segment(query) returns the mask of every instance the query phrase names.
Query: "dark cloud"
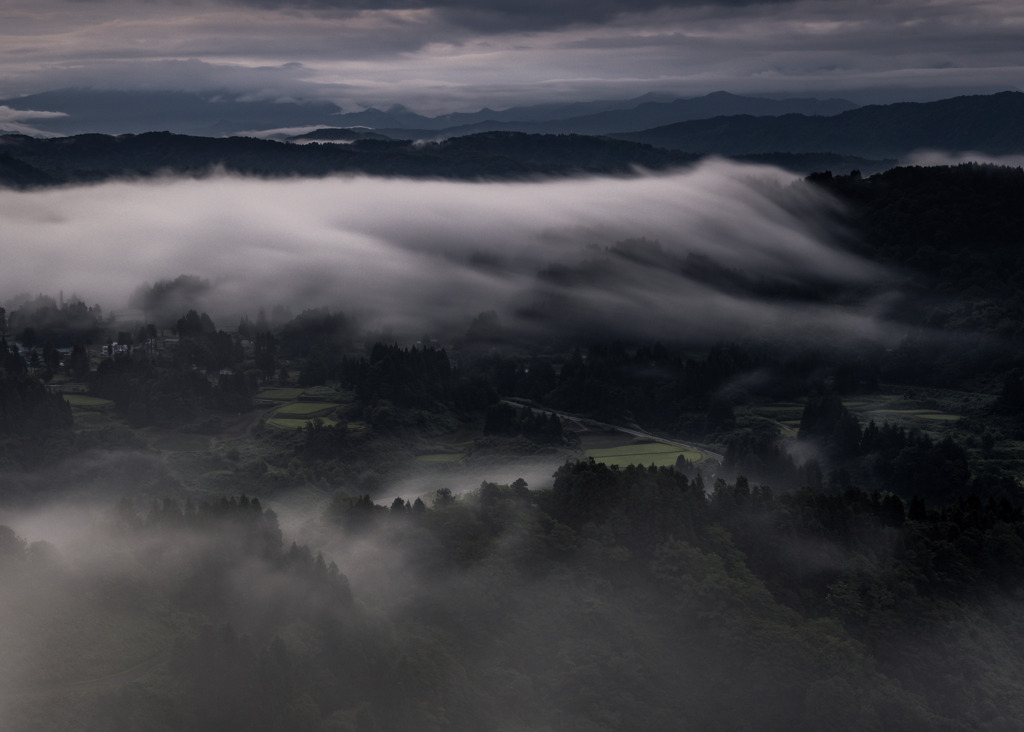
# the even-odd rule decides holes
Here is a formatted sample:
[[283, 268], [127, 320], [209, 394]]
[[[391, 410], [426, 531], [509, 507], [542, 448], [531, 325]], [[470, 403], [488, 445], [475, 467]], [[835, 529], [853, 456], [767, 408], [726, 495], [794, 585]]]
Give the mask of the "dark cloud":
[[693, 97], [721, 89], [736, 93], [847, 96], [859, 102], [897, 101], [1015, 88], [1020, 84], [1022, 59], [1017, 36], [1024, 19], [1019, 2], [992, 0], [958, 4], [913, 0], [889, 0], [867, 6], [853, 0], [779, 0], [775, 2], [694, 2], [690, 0], [625, 0], [471, 3], [467, 0], [210, 0], [141, 3], [131, 0], [10, 0], [0, 12], [0, 98], [69, 86], [203, 91], [217, 89], [269, 98], [312, 98], [330, 100], [349, 110], [360, 105], [389, 106], [397, 102], [429, 114], [550, 101], [630, 98], [651, 90]]
[[549, 30], [577, 24], [601, 24], [625, 13], [643, 13], [662, 8], [697, 8], [709, 6], [736, 7], [793, 2], [797, 0], [660, 0], [567, 0], [556, 2], [545, 0], [499, 0], [484, 4], [470, 0], [229, 0], [240, 4], [266, 9], [292, 9], [322, 11], [368, 11], [383, 10], [412, 11], [436, 11], [454, 24], [478, 31], [493, 33], [504, 33], [514, 30]]

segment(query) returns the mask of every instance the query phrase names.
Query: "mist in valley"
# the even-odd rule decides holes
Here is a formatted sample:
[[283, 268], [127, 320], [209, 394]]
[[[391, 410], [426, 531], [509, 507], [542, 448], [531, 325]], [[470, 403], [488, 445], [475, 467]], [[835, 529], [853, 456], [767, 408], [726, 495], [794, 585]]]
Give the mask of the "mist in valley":
[[[764, 545], [761, 556], [805, 581], [855, 572], [860, 582], [885, 586], [896, 559], [891, 538], [870, 532], [872, 564], [864, 565], [865, 550], [811, 534], [778, 532], [766, 515], [744, 514], [728, 533], [708, 521], [730, 515], [681, 493], [692, 507], [651, 513], [676, 522], [672, 538], [646, 547], [631, 509], [612, 520], [566, 526], [553, 521], [544, 491], [526, 499], [507, 486], [484, 486], [446, 503], [428, 499], [425, 512], [381, 507], [367, 515], [348, 514], [283, 493], [273, 511], [250, 499], [98, 503], [66, 499], [36, 509], [0, 512], [2, 558], [0, 722], [9, 730], [60, 729], [83, 721], [87, 729], [218, 729], [241, 722], [258, 729], [319, 730], [402, 729], [434, 720], [438, 729], [614, 729], [627, 719], [648, 729], [675, 729], [682, 718], [694, 729], [717, 729], [757, 718], [763, 729], [783, 729], [795, 722], [895, 729], [944, 727], [973, 705], [948, 678], [958, 656], [982, 651], [1000, 659], [989, 679], [992, 696], [1012, 695], [1020, 653], [1005, 643], [1002, 625], [1020, 613], [1019, 600], [995, 596], [938, 632], [934, 623], [884, 631], [887, 675], [876, 669], [864, 646], [834, 621], [806, 619], [778, 600], [739, 558], [737, 546]], [[843, 612], [857, 612], [850, 601], [836, 584], [828, 601]], [[986, 727], [1008, 729], [1009, 719], [993, 710]], [[923, 658], [934, 671], [900, 677]], [[948, 695], [937, 709], [932, 695], [938, 688]]]
[[[972, 644], [999, 656], [992, 695], [1011, 694], [1020, 653], [999, 641], [999, 624], [1019, 610], [1019, 597], [1000, 585], [935, 639], [942, 617], [925, 618], [921, 635], [897, 613], [926, 600], [914, 594], [895, 520], [886, 525], [869, 499], [849, 498], [850, 533], [826, 533], [827, 508], [803, 494], [789, 504], [733, 475], [715, 485], [713, 470], [603, 469], [600, 463], [564, 465], [568, 449], [548, 449], [514, 459], [481, 457], [457, 467], [374, 471], [361, 462], [332, 483], [292, 465], [275, 473], [276, 487], [255, 500], [191, 487], [170, 474], [195, 468], [269, 485], [263, 458], [199, 434], [194, 459], [128, 442], [132, 430], [107, 429], [89, 448], [23, 470], [3, 464], [0, 547], [0, 726], [7, 730], [84, 729], [491, 730], [807, 728], [866, 729], [960, 729], [967, 698], [936, 705], [934, 689], [952, 689], [950, 658]], [[404, 345], [426, 337], [450, 346], [484, 313], [494, 313], [502, 334], [484, 347], [538, 348], [538, 344], [657, 340], [695, 349], [732, 339], [886, 349], [906, 338], [913, 278], [862, 258], [838, 200], [780, 170], [714, 160], [671, 174], [506, 183], [339, 178], [265, 181], [226, 176], [117, 182], [25, 193], [0, 190], [0, 299], [58, 293], [167, 329], [189, 308], [228, 326], [261, 310], [324, 308], [347, 315], [367, 338], [383, 333]], [[778, 376], [752, 369], [722, 385], [721, 394], [748, 389]], [[1011, 717], [997, 708], [981, 720], [988, 729], [1008, 729]], [[865, 606], [891, 622], [874, 642]], [[280, 440], [275, 448], [302, 463], [301, 445]], [[933, 678], [911, 678], [923, 658], [936, 663]], [[395, 440], [374, 453], [382, 462], [402, 453]], [[578, 489], [591, 482], [606, 491], [599, 500]], [[872, 656], [883, 644], [890, 650], [883, 670]]]
[[[538, 339], [546, 334], [712, 342], [732, 333], [762, 332], [774, 336], [808, 331], [890, 342], [901, 333], [888, 322], [898, 301], [892, 275], [843, 249], [835, 203], [781, 170], [712, 161], [672, 174], [509, 183], [459, 183], [366, 178], [266, 181], [215, 175], [206, 179], [111, 183], [30, 193], [0, 192], [0, 212], [5, 222], [0, 268], [0, 290], [5, 298], [62, 290], [109, 312], [135, 313], [131, 295], [143, 285], [192, 274], [210, 284], [191, 294], [192, 307], [225, 320], [283, 304], [295, 312], [319, 306], [342, 310], [368, 331], [388, 330], [400, 337], [460, 333], [476, 314], [494, 310], [509, 331]], [[182, 312], [148, 314], [175, 320]], [[829, 297], [838, 288], [848, 294], [841, 299]]]

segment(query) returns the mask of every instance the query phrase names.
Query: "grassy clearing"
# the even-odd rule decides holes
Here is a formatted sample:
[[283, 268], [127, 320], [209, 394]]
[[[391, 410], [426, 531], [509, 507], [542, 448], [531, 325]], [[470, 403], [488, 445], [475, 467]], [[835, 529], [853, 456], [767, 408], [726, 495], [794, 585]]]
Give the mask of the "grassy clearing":
[[114, 402], [110, 400], [81, 394], [71, 393], [64, 393], [63, 397], [72, 407], [87, 408], [105, 408], [113, 406]]
[[633, 464], [647, 466], [652, 464], [659, 467], [666, 467], [675, 465], [680, 456], [691, 462], [697, 462], [703, 459], [703, 454], [699, 451], [681, 449], [675, 446], [652, 442], [648, 443], [623, 445], [618, 447], [587, 449], [584, 453], [586, 457], [608, 465], [616, 464], [622, 466]]
[[325, 416], [337, 408], [337, 404], [321, 402], [298, 402], [277, 409], [275, 413], [275, 418], [311, 418], [319, 416]]
[[267, 420], [267, 424], [277, 428], [290, 430], [301, 429], [315, 419], [320, 419], [325, 426], [334, 426], [338, 424], [337, 420], [331, 419], [326, 416], [334, 412], [338, 407], [337, 403], [317, 402], [296, 402], [280, 408], [276, 410], [271, 418]]

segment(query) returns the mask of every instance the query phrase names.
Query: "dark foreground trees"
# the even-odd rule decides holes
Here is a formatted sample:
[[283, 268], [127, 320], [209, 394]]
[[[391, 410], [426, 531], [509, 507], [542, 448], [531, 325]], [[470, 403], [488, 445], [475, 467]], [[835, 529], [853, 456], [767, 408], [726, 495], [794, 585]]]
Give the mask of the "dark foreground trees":
[[107, 621], [118, 617], [124, 634], [145, 623], [163, 644], [144, 673], [67, 698], [45, 668], [70, 682], [87, 680], [90, 666], [79, 661], [31, 666], [35, 693], [13, 697], [10, 729], [57, 730], [74, 719], [82, 729], [214, 730], [237, 726], [261, 730], [690, 729], [1009, 730], [1024, 711], [1024, 693], [1016, 677], [1024, 637], [1018, 621], [1024, 562], [1024, 515], [1007, 501], [967, 499], [943, 506], [904, 502], [890, 493], [800, 491], [778, 495], [765, 486], [720, 481], [706, 494], [701, 478], [662, 468], [610, 468], [590, 461], [563, 465], [549, 490], [531, 491], [522, 479], [507, 485], [488, 482], [461, 497], [442, 487], [431, 497], [377, 506], [366, 496], [333, 502], [316, 531], [332, 557], [283, 540], [275, 515], [244, 496], [196, 505], [163, 501], [142, 512], [122, 501], [108, 530], [104, 567], [24, 542], [10, 531], [0, 531], [0, 567], [6, 591], [0, 605], [13, 627], [28, 622], [11, 608], [33, 606], [43, 618], [69, 617], [34, 601], [59, 596], [82, 622], [49, 631], [66, 644], [39, 653], [82, 653]]

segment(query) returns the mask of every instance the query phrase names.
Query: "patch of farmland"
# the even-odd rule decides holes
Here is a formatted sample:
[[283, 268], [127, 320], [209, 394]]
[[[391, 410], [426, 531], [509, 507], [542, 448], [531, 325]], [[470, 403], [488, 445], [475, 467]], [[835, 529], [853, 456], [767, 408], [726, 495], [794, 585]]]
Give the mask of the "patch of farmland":
[[319, 416], [325, 416], [334, 410], [338, 405], [333, 403], [319, 402], [297, 402], [280, 408], [275, 411], [274, 418], [296, 418], [307, 419]]
[[666, 444], [651, 442], [652, 443], [629, 444], [616, 447], [588, 449], [584, 451], [584, 456], [607, 465], [636, 465], [666, 467], [674, 466], [680, 456], [691, 462], [697, 462], [703, 459], [703, 454], [696, 450], [689, 450]]

